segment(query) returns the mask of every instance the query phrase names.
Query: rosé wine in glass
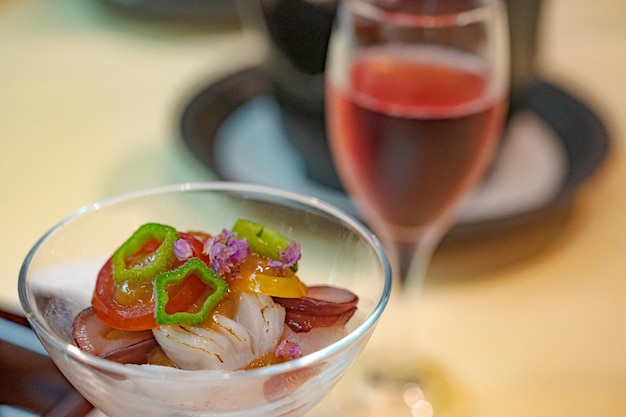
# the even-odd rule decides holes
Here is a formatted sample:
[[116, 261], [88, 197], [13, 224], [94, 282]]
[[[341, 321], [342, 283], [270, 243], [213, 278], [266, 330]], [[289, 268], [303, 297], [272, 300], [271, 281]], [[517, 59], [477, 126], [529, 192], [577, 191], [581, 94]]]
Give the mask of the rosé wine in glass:
[[355, 57], [350, 72], [351, 85], [347, 90], [331, 85], [329, 89], [330, 118], [334, 149], [339, 166], [348, 185], [360, 198], [369, 216], [376, 217], [397, 237], [403, 236], [407, 230], [409, 241], [413, 230], [427, 227], [439, 220], [479, 181], [497, 145], [500, 127], [506, 104], [504, 94], [490, 96], [488, 89], [489, 68], [472, 56], [433, 47], [404, 46], [399, 48], [387, 47], [373, 48]]

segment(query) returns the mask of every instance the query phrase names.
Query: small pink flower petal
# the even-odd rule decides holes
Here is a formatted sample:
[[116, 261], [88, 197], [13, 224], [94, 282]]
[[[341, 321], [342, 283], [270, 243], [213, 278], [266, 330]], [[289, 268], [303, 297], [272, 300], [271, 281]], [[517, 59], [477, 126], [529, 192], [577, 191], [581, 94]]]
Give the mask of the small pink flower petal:
[[189, 259], [193, 253], [191, 245], [187, 241], [183, 239], [179, 239], [174, 242], [174, 252], [176, 257], [179, 261], [183, 261]]
[[287, 340], [282, 340], [276, 349], [275, 354], [278, 357], [285, 358], [290, 360], [299, 358], [302, 355], [300, 345], [294, 342]]
[[278, 267], [284, 269], [293, 267], [301, 258], [301, 251], [300, 246], [296, 241], [291, 241], [286, 245], [285, 252], [279, 249], [278, 253], [281, 260], [270, 260], [268, 263], [269, 266]]

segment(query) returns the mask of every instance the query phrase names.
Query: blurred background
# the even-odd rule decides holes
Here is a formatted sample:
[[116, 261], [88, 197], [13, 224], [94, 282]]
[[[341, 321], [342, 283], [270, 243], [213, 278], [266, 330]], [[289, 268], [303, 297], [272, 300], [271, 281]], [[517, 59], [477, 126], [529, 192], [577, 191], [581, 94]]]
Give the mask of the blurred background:
[[[130, 191], [165, 184], [222, 179], [260, 182], [318, 196], [351, 211], [327, 157], [323, 129], [323, 69], [325, 46], [336, 3], [331, 1], [231, 0], [0, 0], [0, 267], [0, 310], [18, 315], [17, 278], [22, 260], [38, 238], [58, 221], [84, 205]], [[626, 3], [622, 0], [559, 0], [527, 1], [509, 0], [514, 37], [511, 118], [501, 156], [483, 190], [473, 200], [434, 258], [423, 294], [416, 326], [422, 353], [449, 377], [451, 398], [435, 399], [450, 416], [622, 416], [626, 407], [626, 302], [626, 106]], [[12, 381], [0, 379], [0, 394], [10, 392]], [[9, 410], [0, 406], [0, 417]]]

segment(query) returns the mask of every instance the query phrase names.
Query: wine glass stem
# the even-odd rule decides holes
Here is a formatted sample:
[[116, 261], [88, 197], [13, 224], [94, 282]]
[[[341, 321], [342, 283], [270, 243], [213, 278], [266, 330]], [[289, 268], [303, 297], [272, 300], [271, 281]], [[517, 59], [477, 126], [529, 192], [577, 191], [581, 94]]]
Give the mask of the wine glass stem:
[[396, 255], [400, 284], [403, 290], [413, 287], [418, 288], [422, 285], [431, 259], [434, 252], [442, 237], [443, 233], [437, 228], [433, 228], [422, 234], [412, 241], [401, 241], [395, 242]]
[[[417, 266], [417, 261], [416, 256], [417, 250], [417, 246], [416, 242], [397, 242], [396, 247], [398, 260], [400, 281], [403, 286], [406, 285], [413, 265]], [[422, 281], [422, 277], [412, 276]], [[422, 276], [425, 271], [420, 271]], [[420, 266], [420, 270], [424, 267]]]

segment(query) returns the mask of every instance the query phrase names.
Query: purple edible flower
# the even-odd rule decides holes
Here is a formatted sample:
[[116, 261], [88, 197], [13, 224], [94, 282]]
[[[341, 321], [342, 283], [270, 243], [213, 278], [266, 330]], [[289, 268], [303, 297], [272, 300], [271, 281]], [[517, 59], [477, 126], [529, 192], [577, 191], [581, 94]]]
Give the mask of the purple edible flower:
[[296, 241], [291, 241], [286, 245], [285, 252], [278, 248], [278, 253], [281, 260], [270, 260], [267, 265], [274, 267], [278, 267], [284, 269], [293, 267], [301, 258], [301, 253], [300, 246]]
[[191, 246], [185, 239], [179, 239], [174, 242], [174, 252], [176, 257], [179, 261], [183, 261], [189, 259], [193, 254]]
[[203, 253], [209, 256], [212, 269], [219, 274], [229, 272], [233, 264], [230, 258], [226, 247], [220, 240], [218, 235], [207, 240], [204, 245]]
[[223, 229], [221, 234], [208, 239], [204, 244], [203, 253], [209, 256], [212, 268], [216, 273], [221, 274], [230, 273], [232, 268], [236, 262], [241, 262], [245, 260], [249, 252], [249, 247], [248, 242], [244, 239], [237, 239], [237, 233], [233, 233], [226, 229]]
[[275, 351], [275, 355], [278, 357], [289, 359], [289, 360], [294, 359], [301, 357], [301, 349], [300, 345], [294, 342], [287, 340], [282, 340], [278, 346]]
[[249, 252], [249, 245], [246, 239], [237, 239], [237, 232], [230, 232], [225, 229], [221, 232], [224, 237], [225, 243], [229, 250], [231, 260], [239, 262], [243, 262], [246, 258]]

